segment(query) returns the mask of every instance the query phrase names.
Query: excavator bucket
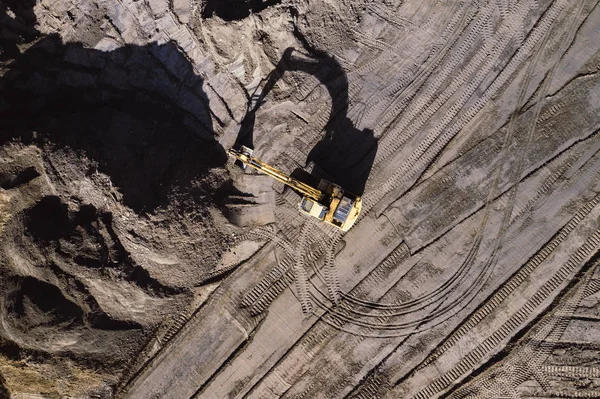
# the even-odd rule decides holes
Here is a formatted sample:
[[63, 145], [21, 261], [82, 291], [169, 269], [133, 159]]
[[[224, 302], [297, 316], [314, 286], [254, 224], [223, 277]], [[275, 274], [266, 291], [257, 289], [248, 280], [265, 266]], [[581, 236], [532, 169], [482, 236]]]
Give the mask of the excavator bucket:
[[[249, 158], [251, 157], [253, 153], [253, 149], [250, 148], [245, 146], [241, 146], [240, 150], [237, 153], [244, 155]], [[235, 165], [241, 167], [244, 171], [247, 167], [247, 163], [246, 163], [239, 159], [236, 159], [235, 164], [234, 162]], [[229, 151], [230, 155], [236, 156], [235, 152], [236, 152], [235, 150], [231, 149]]]

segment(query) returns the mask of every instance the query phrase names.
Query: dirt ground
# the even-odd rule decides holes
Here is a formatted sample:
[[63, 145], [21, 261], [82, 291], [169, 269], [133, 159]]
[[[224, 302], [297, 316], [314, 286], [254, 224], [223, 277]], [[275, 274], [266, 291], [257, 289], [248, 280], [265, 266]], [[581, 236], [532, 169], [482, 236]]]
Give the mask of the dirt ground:
[[[551, 398], [600, 397], [600, 10], [599, 0], [383, 0], [102, 0], [0, 0], [0, 398]], [[235, 166], [225, 150], [242, 145], [252, 147], [256, 156], [287, 173], [303, 173], [333, 181], [364, 199], [360, 219], [347, 234], [298, 213], [299, 194], [266, 176]]]

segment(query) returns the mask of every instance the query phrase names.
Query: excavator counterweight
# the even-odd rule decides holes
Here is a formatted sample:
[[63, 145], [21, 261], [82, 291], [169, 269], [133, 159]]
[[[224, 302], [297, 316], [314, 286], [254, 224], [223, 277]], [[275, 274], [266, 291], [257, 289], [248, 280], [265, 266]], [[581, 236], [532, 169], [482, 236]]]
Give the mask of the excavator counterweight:
[[243, 146], [238, 150], [231, 149], [227, 152], [242, 163], [244, 170], [247, 165], [270, 176], [298, 192], [302, 197], [298, 205], [300, 211], [345, 231], [349, 230], [358, 218], [362, 204], [362, 198], [345, 191], [340, 186], [323, 179], [314, 187], [288, 175], [254, 157], [252, 149]]

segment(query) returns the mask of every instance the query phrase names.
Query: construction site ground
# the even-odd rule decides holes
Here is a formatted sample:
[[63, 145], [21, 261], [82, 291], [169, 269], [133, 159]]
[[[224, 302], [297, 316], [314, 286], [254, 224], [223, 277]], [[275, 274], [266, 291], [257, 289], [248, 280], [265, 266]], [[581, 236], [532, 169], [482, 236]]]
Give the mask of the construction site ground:
[[[600, 9], [599, 0], [312, 0], [1, 0], [0, 11], [0, 398], [413, 398], [600, 398]], [[362, 214], [347, 233], [298, 212], [299, 194], [267, 176], [235, 166], [225, 151], [243, 143], [260, 159], [288, 174], [324, 178], [363, 198]]]

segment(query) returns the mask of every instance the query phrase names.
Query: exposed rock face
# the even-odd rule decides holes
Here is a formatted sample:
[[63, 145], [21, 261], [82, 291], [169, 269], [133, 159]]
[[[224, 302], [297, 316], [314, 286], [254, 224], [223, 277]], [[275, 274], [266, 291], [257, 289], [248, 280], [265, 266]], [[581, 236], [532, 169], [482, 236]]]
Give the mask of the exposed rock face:
[[[124, 397], [389, 398], [592, 397], [600, 390], [600, 350], [598, 346], [600, 214], [600, 80], [600, 7], [592, 0], [463, 1], [459, 2], [418, 1], [188, 0], [2, 0], [0, 8], [0, 397]], [[227, 161], [226, 148], [248, 144], [261, 159], [301, 179], [326, 178], [363, 197], [362, 219], [345, 235], [298, 213], [298, 194], [264, 176], [237, 168]]]

